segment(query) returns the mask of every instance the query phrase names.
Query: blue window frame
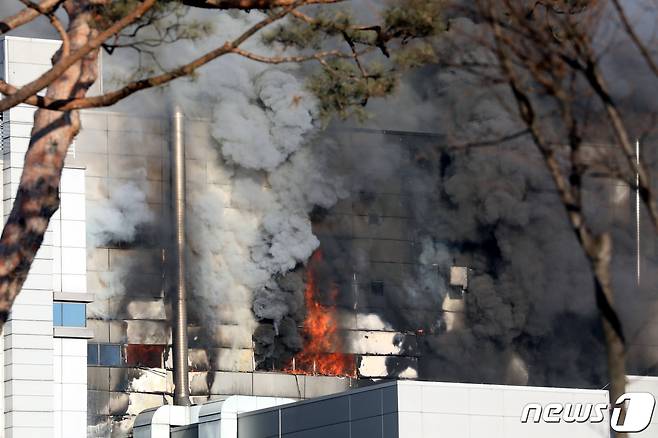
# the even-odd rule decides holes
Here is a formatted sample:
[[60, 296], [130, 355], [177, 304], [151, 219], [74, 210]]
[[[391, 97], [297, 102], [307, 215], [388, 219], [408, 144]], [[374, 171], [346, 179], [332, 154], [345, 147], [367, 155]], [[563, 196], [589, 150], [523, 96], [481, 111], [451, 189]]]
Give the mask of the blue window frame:
[[99, 359], [99, 364], [103, 366], [121, 366], [122, 363], [121, 346], [116, 344], [100, 344], [99, 347], [100, 352]]
[[53, 307], [53, 326], [76, 327], [86, 327], [86, 307], [84, 303], [64, 302], [54, 302]]
[[87, 348], [88, 346], [87, 353], [88, 365], [98, 365], [99, 363], [99, 345], [94, 343], [88, 343]]
[[88, 343], [88, 350], [87, 361], [88, 365], [112, 367], [120, 367], [123, 365], [122, 352], [122, 346], [118, 344]]

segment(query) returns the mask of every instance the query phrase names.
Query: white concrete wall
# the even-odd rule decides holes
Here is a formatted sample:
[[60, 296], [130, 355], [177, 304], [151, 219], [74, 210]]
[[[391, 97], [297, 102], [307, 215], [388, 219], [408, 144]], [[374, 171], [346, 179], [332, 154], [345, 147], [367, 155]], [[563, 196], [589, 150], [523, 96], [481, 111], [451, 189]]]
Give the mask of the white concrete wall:
[[399, 438], [528, 438], [609, 438], [609, 419], [597, 424], [587, 423], [531, 423], [523, 424], [520, 420], [524, 406], [529, 403], [539, 403], [543, 405], [550, 403], [608, 403], [608, 393], [604, 391], [491, 385], [459, 384], [432, 382], [402, 381], [398, 385]]
[[[64, 168], [60, 188], [61, 207], [51, 219], [50, 228], [53, 232], [53, 292], [82, 295], [87, 293], [86, 272], [85, 184], [85, 170], [80, 168]], [[82, 438], [86, 436], [87, 414], [87, 339], [71, 338], [54, 338], [54, 438], [67, 438], [71, 437]]]
[[87, 387], [87, 374], [86, 370], [87, 360], [87, 339], [62, 338], [54, 338], [54, 438], [67, 438], [72, 437], [81, 438], [86, 437]]
[[63, 171], [60, 189], [61, 204], [59, 210], [52, 217], [50, 227], [53, 233], [53, 288], [54, 292], [77, 293], [83, 294], [87, 292], [86, 269], [86, 238], [85, 215], [85, 169], [66, 167]]
[[[53, 339], [53, 292], [86, 293], [86, 273], [84, 191], [84, 169], [65, 169], [62, 180], [61, 209], [56, 213], [35, 259], [23, 288], [14, 305], [4, 332], [4, 430], [6, 438], [20, 438], [61, 436], [81, 438], [86, 437], [86, 339]], [[3, 218], [7, 219], [17, 190], [33, 123], [34, 108], [24, 105], [20, 105], [4, 113], [2, 125], [3, 167]], [[34, 79], [49, 68], [51, 57], [59, 46], [59, 42], [10, 37], [0, 38], [0, 59], [2, 63], [2, 78], [15, 85], [20, 86]]]
[[[52, 317], [53, 313], [52, 268], [52, 231], [48, 231], [23, 288], [15, 303], [4, 332], [4, 340], [5, 438], [53, 436], [53, 332]], [[6, 112], [3, 124], [3, 214], [5, 221], [8, 216], [16, 193], [28, 144], [34, 110], [21, 105]], [[23, 41], [17, 43], [5, 37], [2, 41], [4, 67], [3, 78], [24, 83], [34, 78], [44, 67], [36, 62], [27, 62], [26, 57], [42, 53], [44, 57], [56, 49], [52, 45], [40, 44], [26, 47]]]

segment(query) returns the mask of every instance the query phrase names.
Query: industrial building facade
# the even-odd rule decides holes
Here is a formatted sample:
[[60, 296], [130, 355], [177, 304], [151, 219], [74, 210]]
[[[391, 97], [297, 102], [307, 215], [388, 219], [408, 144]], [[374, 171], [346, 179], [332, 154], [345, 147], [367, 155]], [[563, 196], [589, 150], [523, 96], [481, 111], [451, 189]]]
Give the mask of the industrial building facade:
[[[171, 228], [171, 119], [117, 112], [82, 111], [82, 130], [71, 147], [62, 179], [61, 204], [4, 331], [4, 436], [120, 437], [130, 433], [136, 417], [143, 411], [172, 403], [171, 307], [167, 299]], [[327, 211], [319, 209], [312, 214], [313, 228], [325, 260], [342, 261], [332, 266], [317, 263], [318, 277], [338, 292], [320, 294], [319, 304], [330, 310], [336, 321], [347, 366], [339, 373], [323, 373], [319, 364], [286, 354], [269, 355], [283, 344], [273, 321], [259, 320], [259, 332], [274, 334], [256, 339], [236, 323], [206, 324], [203, 312], [204, 302], [192, 300], [189, 313], [189, 376], [192, 403], [200, 404], [233, 396], [274, 397], [298, 400], [320, 397], [369, 384], [381, 378], [431, 378], [444, 359], [435, 357], [435, 343], [445, 342], [440, 333], [457, 333], [467, 325], [464, 294], [468, 286], [467, 259], [450, 260], [456, 269], [449, 272], [451, 293], [434, 301], [411, 300], [401, 308], [396, 298], [406, 282], [424, 268], [439, 281], [437, 268], [417, 262], [424, 248], [418, 240], [423, 227], [409, 202], [407, 175], [431, 163], [441, 163], [446, 157], [431, 155], [438, 137], [389, 133], [387, 143], [398, 169], [383, 184], [351, 193]], [[228, 178], [211, 165], [216, 158], [208, 120], [185, 118], [187, 187], [214, 186], [224, 195], [232, 190]], [[3, 212], [7, 218], [21, 173], [23, 156], [28, 145], [34, 109], [21, 105], [4, 113], [2, 121], [4, 201]], [[3, 37], [0, 59], [4, 79], [21, 86], [47, 68], [59, 42]], [[509, 384], [526, 385], [528, 370], [513, 350], [495, 356], [503, 365], [488, 380]], [[351, 146], [372, 143], [372, 132], [353, 130], [336, 133], [338, 140]], [[313, 263], [295, 268], [290, 277], [305, 280]], [[437, 208], [439, 194], [428, 190], [428, 209]], [[397, 419], [415, 431], [412, 413]], [[128, 221], [136, 205], [141, 205], [141, 220]], [[129, 236], [116, 231], [116, 226], [132, 229]], [[413, 314], [419, 325], [405, 317]], [[370, 397], [367, 392], [349, 397]], [[447, 340], [454, 345], [460, 338]], [[457, 374], [446, 374], [455, 381]]]

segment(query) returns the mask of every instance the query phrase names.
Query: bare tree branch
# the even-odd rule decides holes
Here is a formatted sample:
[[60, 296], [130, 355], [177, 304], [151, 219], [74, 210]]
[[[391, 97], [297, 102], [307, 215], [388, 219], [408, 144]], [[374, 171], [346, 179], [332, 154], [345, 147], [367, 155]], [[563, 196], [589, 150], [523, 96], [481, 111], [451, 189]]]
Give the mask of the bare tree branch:
[[[129, 83], [121, 88], [98, 96], [68, 99], [52, 99], [40, 96], [32, 96], [24, 100], [25, 103], [53, 110], [64, 111], [107, 106], [111, 105], [130, 95], [142, 90], [162, 85], [178, 78], [193, 74], [197, 69], [214, 60], [224, 55], [235, 52], [242, 43], [268, 25], [284, 17], [292, 10], [305, 2], [300, 0], [255, 24], [235, 39], [217, 48], [186, 64], [165, 73]], [[16, 92], [15, 87], [0, 82], [0, 91], [11, 96]], [[293, 62], [285, 60], [281, 62]]]
[[4, 81], [0, 81], [0, 91], [7, 96], [0, 101], [0, 111], [4, 111], [26, 101], [62, 75], [71, 66], [85, 57], [91, 52], [99, 48], [103, 42], [123, 29], [138, 20], [141, 16], [155, 5], [157, 0], [145, 0], [115, 23], [69, 55], [61, 57], [52, 68], [38, 78], [13, 92], [11, 86]]
[[61, 22], [57, 17], [54, 10], [49, 10], [44, 8], [39, 4], [35, 3], [30, 0], [19, 0], [29, 8], [34, 9], [42, 15], [46, 16], [49, 20], [54, 28], [58, 33], [62, 41], [62, 56], [68, 56], [70, 52], [70, 42], [64, 26]]
[[[294, 0], [181, 0], [182, 3], [188, 6], [200, 8], [213, 9], [242, 9], [246, 10], [253, 9], [264, 9], [262, 10], [272, 9], [278, 7], [288, 7], [298, 2]], [[325, 4], [338, 3], [345, 0], [306, 0], [304, 4]]]
[[295, 63], [300, 63], [315, 60], [325, 60], [328, 58], [334, 58], [338, 57], [343, 58], [351, 58], [352, 54], [347, 54], [338, 50], [322, 51], [307, 55], [289, 56], [280, 56], [270, 57], [261, 55], [245, 50], [236, 47], [231, 50], [231, 52], [252, 60], [264, 63], [272, 64]]
[[639, 192], [642, 200], [646, 207], [654, 229], [658, 232], [658, 204], [651, 188], [651, 183], [648, 171], [644, 163], [638, 163], [635, 156], [635, 151], [626, 127], [615, 103], [607, 89], [606, 83], [591, 53], [587, 53], [587, 63], [584, 69], [584, 73], [593, 90], [600, 99], [604, 106], [620, 149], [623, 153], [632, 172], [638, 176]]
[[611, 0], [612, 3], [616, 10], [622, 24], [625, 30], [643, 57], [650, 68], [657, 77], [658, 75], [658, 66], [648, 50], [645, 44], [642, 43], [630, 23], [627, 16], [618, 0]]
[[[564, 14], [562, 28], [569, 37], [569, 42], [554, 43], [554, 29], [539, 29], [522, 10], [514, 8], [508, 0], [503, 11], [497, 11], [492, 0], [483, 0], [479, 5], [491, 28], [494, 38], [493, 50], [498, 60], [501, 73], [507, 80], [521, 119], [527, 127], [533, 141], [540, 153], [557, 189], [558, 195], [566, 211], [569, 222], [590, 265], [595, 288], [595, 297], [605, 337], [611, 399], [615, 400], [625, 392], [626, 381], [625, 360], [625, 340], [620, 320], [614, 308], [610, 265], [612, 257], [612, 239], [609, 232], [596, 233], [591, 229], [583, 212], [582, 187], [585, 168], [581, 160], [579, 152], [582, 142], [578, 122], [573, 111], [573, 89], [576, 75], [582, 71], [572, 64], [573, 70], [564, 69], [564, 57], [568, 45], [587, 44], [588, 40], [572, 29], [568, 14]], [[568, 156], [569, 168], [565, 171], [540, 126], [532, 94], [539, 92], [542, 97], [549, 97], [557, 103], [568, 140], [570, 151]], [[508, 26], [522, 28], [521, 33], [528, 32], [529, 39], [519, 39], [517, 31], [507, 35]], [[547, 39], [542, 40], [542, 30]]]

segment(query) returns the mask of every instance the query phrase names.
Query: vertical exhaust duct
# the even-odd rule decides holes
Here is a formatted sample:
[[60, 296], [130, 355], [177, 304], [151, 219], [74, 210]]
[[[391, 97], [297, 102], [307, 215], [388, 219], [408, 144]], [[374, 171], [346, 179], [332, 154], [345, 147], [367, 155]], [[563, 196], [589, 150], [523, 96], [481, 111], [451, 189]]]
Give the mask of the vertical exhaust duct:
[[171, 124], [171, 170], [172, 192], [173, 221], [175, 240], [174, 250], [175, 276], [175, 290], [172, 301], [174, 320], [172, 325], [174, 401], [175, 405], [190, 406], [188, 367], [187, 311], [186, 290], [186, 263], [185, 254], [186, 250], [185, 217], [186, 192], [185, 187], [186, 180], [185, 167], [184, 126], [184, 117], [180, 107], [174, 106]]

